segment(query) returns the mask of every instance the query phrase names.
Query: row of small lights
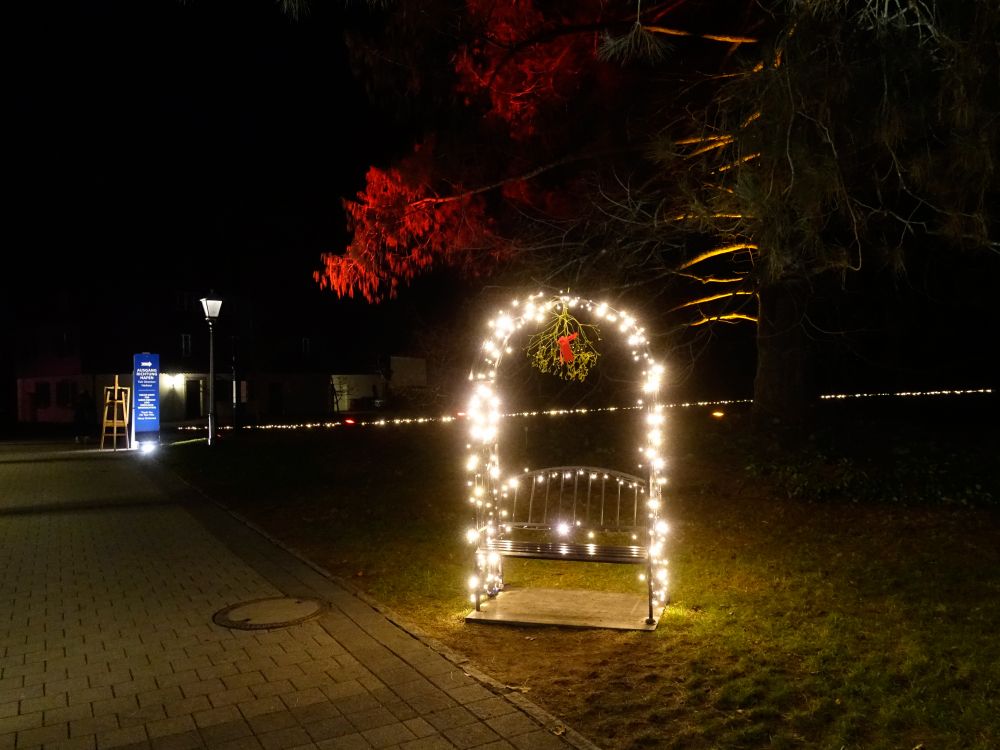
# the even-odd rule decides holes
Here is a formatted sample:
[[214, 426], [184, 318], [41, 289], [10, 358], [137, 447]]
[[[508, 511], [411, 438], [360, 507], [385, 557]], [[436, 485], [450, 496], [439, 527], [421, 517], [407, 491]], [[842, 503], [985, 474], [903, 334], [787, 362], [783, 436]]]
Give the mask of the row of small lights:
[[467, 542], [477, 545], [475, 572], [469, 578], [470, 601], [479, 609], [482, 595], [493, 596], [503, 588], [501, 557], [492, 547], [499, 534], [512, 532], [512, 527], [505, 523], [501, 500], [511, 487], [511, 480], [500, 482], [498, 430], [500, 420], [507, 416], [533, 416], [543, 413], [551, 416], [600, 410], [559, 410], [505, 414], [500, 411], [500, 400], [495, 387], [498, 367], [504, 354], [513, 352], [508, 343], [513, 333], [527, 325], [543, 323], [561, 310], [583, 309], [598, 320], [616, 327], [627, 339], [634, 361], [645, 366], [642, 388], [646, 401], [640, 399], [634, 408], [646, 408], [647, 429], [645, 446], [640, 449], [650, 470], [650, 491], [647, 501], [650, 540], [649, 553], [656, 588], [652, 593], [657, 607], [666, 601], [667, 569], [663, 552], [667, 527], [659, 518], [664, 461], [660, 453], [664, 407], [656, 401], [664, 373], [664, 366], [652, 360], [644, 330], [631, 315], [608, 305], [565, 295], [547, 299], [542, 292], [531, 296], [523, 303], [515, 299], [508, 310], [502, 310], [488, 323], [491, 331], [483, 341], [480, 364], [470, 373], [469, 380], [475, 383], [466, 413], [471, 441], [467, 446], [466, 469], [468, 473], [469, 502], [476, 510], [476, 525], [467, 531]]
[[[286, 424], [245, 425], [238, 430], [277, 430], [326, 429], [344, 426], [381, 426], [453, 422], [465, 416], [464, 411], [454, 415], [446, 415], [439, 417], [424, 417], [369, 420], [358, 420], [347, 418], [343, 420]], [[836, 400], [897, 397], [928, 397], [958, 395], [990, 395], [994, 390], [988, 389], [883, 392], [848, 394], [829, 394], [820, 396], [820, 400]], [[540, 416], [557, 416], [634, 410], [642, 408], [642, 405], [633, 406], [538, 410], [504, 413], [503, 418], [522, 418]], [[731, 399], [663, 404], [663, 409], [688, 408], [701, 408], [751, 404], [753, 399]], [[179, 430], [204, 432], [204, 426], [181, 426]], [[218, 426], [219, 431], [233, 430], [232, 426]], [[719, 411], [717, 416], [725, 416]]]

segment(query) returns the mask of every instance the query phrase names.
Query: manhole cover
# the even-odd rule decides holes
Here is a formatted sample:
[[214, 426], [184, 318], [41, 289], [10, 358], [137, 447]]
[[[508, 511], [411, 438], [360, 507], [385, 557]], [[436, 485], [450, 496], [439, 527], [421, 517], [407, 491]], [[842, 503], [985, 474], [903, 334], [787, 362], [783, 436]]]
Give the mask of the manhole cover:
[[317, 600], [285, 597], [254, 600], [232, 605], [221, 610], [212, 617], [216, 624], [230, 628], [251, 630], [258, 629], [270, 629], [290, 626], [300, 623], [317, 616], [324, 610], [325, 605]]

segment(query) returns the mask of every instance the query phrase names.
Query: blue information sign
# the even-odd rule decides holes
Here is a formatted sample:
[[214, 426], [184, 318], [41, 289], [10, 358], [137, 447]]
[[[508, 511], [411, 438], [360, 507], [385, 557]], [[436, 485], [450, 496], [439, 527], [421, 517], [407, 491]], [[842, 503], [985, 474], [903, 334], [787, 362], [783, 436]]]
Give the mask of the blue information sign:
[[159, 354], [142, 353], [134, 355], [133, 382], [133, 421], [135, 433], [150, 432], [158, 432], [160, 428], [159, 403]]

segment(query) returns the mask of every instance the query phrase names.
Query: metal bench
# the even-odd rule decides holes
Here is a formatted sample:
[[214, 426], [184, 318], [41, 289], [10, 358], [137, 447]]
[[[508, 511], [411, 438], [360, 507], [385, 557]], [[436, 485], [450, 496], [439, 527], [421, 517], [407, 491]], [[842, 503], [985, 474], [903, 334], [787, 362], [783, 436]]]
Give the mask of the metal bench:
[[[651, 543], [655, 543], [655, 529], [649, 529], [648, 480], [631, 474], [592, 466], [556, 466], [526, 472], [501, 484], [497, 512], [500, 522], [494, 533], [477, 536], [476, 558], [479, 575], [487, 580], [486, 595], [495, 596], [503, 587], [502, 559], [506, 557], [640, 565], [645, 566], [649, 603], [649, 618], [652, 622], [654, 605]], [[477, 611], [481, 603], [476, 596]]]

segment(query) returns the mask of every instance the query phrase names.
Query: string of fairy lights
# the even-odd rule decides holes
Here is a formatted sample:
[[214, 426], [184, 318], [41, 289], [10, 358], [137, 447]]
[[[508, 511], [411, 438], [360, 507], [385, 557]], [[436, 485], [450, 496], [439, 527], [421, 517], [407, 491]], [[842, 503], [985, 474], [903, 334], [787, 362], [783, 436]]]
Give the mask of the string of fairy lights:
[[[346, 427], [379, 427], [424, 424], [446, 424], [458, 421], [466, 416], [465, 411], [449, 415], [366, 419], [349, 417], [344, 419], [289, 423], [270, 423], [238, 426], [237, 431], [271, 430], [283, 431], [293, 430], [316, 430]], [[880, 392], [845, 394], [827, 394], [819, 396], [820, 400], [882, 399], [900, 397], [930, 397], [976, 395], [989, 395], [993, 393], [993, 388], [918, 391]], [[584, 415], [593, 413], [638, 410], [642, 406], [609, 406], [601, 407], [562, 409], [548, 409], [503, 413], [504, 418], [530, 418], [544, 416]], [[752, 399], [729, 399], [663, 403], [664, 410], [721, 407], [752, 404]], [[181, 431], [204, 432], [204, 425], [187, 425], [176, 428]], [[218, 425], [217, 431], [233, 431], [232, 426]]]
[[465, 413], [470, 441], [466, 447], [468, 501], [475, 510], [475, 525], [467, 531], [467, 541], [476, 546], [475, 569], [469, 580], [470, 599], [478, 611], [483, 596], [493, 597], [503, 589], [502, 555], [496, 551], [498, 544], [513, 528], [505, 522], [504, 500], [514, 478], [503, 481], [499, 455], [499, 425], [504, 416], [496, 380], [503, 355], [512, 353], [510, 338], [523, 328], [537, 329], [557, 317], [584, 313], [605, 329], [617, 330], [626, 341], [633, 361], [640, 370], [642, 396], [634, 407], [645, 411], [645, 438], [640, 448], [649, 476], [648, 491], [646, 495], [648, 583], [653, 604], [660, 606], [666, 602], [667, 570], [664, 552], [667, 526], [660, 518], [662, 488], [666, 481], [661, 447], [663, 443], [664, 407], [657, 399], [665, 371], [664, 366], [652, 358], [645, 330], [632, 315], [609, 305], [564, 294], [546, 298], [545, 293], [536, 293], [523, 301], [514, 299], [507, 310], [500, 310], [488, 323], [489, 332], [484, 338], [478, 361], [469, 376], [473, 389]]

